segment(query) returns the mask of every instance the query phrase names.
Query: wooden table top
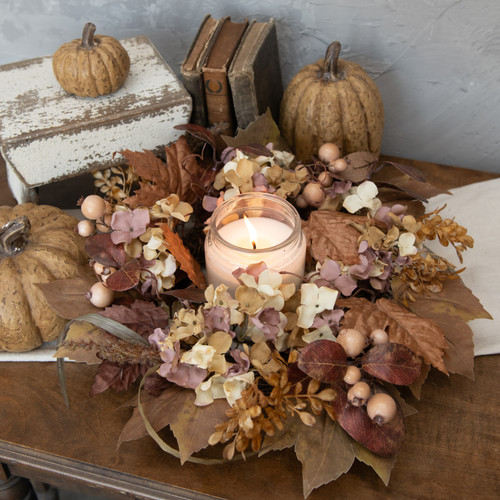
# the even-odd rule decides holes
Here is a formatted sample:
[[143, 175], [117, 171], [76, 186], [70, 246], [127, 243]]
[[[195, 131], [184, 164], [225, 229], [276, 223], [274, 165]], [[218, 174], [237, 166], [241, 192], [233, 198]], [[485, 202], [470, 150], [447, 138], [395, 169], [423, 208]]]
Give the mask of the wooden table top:
[[[292, 450], [270, 453], [262, 457], [215, 466], [187, 464], [181, 466], [177, 459], [161, 451], [150, 437], [126, 443], [117, 451], [116, 445], [120, 431], [132, 412], [126, 403], [136, 394], [133, 390], [123, 393], [109, 392], [88, 398], [96, 367], [66, 362], [66, 371], [70, 408], [65, 407], [59, 388], [55, 363], [0, 363], [0, 462], [7, 464], [11, 473], [73, 489], [79, 488], [116, 498], [126, 496], [140, 498], [211, 498], [261, 500], [269, 498], [302, 499], [301, 467]], [[475, 359], [475, 381], [456, 375], [448, 377], [434, 370], [423, 387], [420, 401], [414, 404], [419, 413], [406, 418], [406, 437], [391, 475], [389, 486], [385, 486], [372, 469], [357, 461], [350, 472], [313, 492], [309, 499], [344, 498], [371, 499], [403, 498], [408, 499], [481, 499], [500, 498], [500, 430], [498, 414], [500, 407], [500, 355], [479, 357]], [[419, 167], [435, 185], [453, 187], [498, 177], [494, 174], [407, 160], [399, 161]], [[0, 204], [13, 204], [14, 200], [9, 197], [4, 173], [0, 166]]]

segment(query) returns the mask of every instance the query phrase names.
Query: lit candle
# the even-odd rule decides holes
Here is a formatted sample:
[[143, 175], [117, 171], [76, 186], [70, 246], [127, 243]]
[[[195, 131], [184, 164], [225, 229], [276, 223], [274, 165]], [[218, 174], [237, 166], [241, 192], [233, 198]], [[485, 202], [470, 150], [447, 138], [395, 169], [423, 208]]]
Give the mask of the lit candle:
[[269, 268], [279, 272], [284, 271], [283, 283], [295, 282], [298, 286], [304, 273], [306, 248], [306, 242], [302, 232], [300, 217], [292, 205], [276, 195], [264, 193], [247, 193], [231, 198], [215, 210], [212, 216], [205, 243], [205, 251], [206, 269], [208, 282], [214, 285], [226, 284], [233, 293], [239, 284], [232, 273], [239, 268], [245, 268], [251, 264], [263, 261]]

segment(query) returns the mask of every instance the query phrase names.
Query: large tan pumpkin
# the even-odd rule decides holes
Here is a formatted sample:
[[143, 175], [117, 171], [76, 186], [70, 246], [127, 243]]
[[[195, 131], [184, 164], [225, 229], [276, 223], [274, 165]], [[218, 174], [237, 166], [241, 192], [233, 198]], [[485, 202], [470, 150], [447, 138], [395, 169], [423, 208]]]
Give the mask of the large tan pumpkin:
[[46, 283], [54, 280], [70, 278], [77, 276], [78, 268], [86, 259], [83, 247], [83, 240], [74, 230], [77, 220], [56, 207], [25, 203], [12, 207], [0, 206], [0, 350], [17, 352], [30, 350], [39, 346], [44, 342], [56, 339], [66, 321], [58, 316], [48, 305], [36, 283]]
[[83, 97], [95, 97], [109, 94], [114, 92], [122, 86], [128, 75], [130, 67], [130, 60], [128, 54], [119, 41], [112, 37], [103, 35], [94, 35], [96, 27], [91, 23], [87, 23], [83, 30], [82, 38], [66, 43], [59, 47], [53, 56], [53, 70], [57, 80], [67, 92]]
[[284, 138], [293, 149], [298, 159], [307, 162], [311, 161], [311, 156], [317, 153], [320, 146], [326, 142], [332, 142], [340, 147], [343, 155], [359, 151], [368, 151], [379, 154], [381, 145], [384, 122], [384, 113], [382, 100], [377, 86], [361, 66], [356, 63], [339, 59], [341, 46], [339, 42], [334, 42], [328, 47], [325, 58], [304, 67], [292, 79], [283, 96], [280, 113], [280, 130]]

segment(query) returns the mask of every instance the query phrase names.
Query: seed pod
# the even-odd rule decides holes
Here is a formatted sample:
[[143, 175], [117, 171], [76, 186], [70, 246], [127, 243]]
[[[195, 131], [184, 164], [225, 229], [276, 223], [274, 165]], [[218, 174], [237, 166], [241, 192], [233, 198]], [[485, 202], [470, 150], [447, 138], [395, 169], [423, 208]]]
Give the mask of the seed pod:
[[322, 186], [327, 187], [331, 186], [332, 182], [333, 184], [333, 179], [329, 174], [327, 171], [322, 171], [318, 176], [318, 180]]
[[336, 144], [332, 143], [325, 143], [318, 149], [318, 155], [321, 161], [328, 164], [331, 164], [340, 157], [340, 149]]
[[353, 385], [360, 381], [362, 375], [361, 370], [357, 367], [353, 365], [348, 365], [347, 370], [343, 380], [344, 380], [344, 382], [350, 385]]
[[386, 343], [390, 340], [386, 331], [382, 329], [375, 329], [371, 332], [370, 337], [370, 339], [373, 345], [378, 345]]
[[337, 341], [344, 349], [348, 357], [354, 357], [358, 355], [362, 352], [366, 345], [366, 339], [364, 335], [358, 330], [354, 329], [341, 329], [337, 337]]

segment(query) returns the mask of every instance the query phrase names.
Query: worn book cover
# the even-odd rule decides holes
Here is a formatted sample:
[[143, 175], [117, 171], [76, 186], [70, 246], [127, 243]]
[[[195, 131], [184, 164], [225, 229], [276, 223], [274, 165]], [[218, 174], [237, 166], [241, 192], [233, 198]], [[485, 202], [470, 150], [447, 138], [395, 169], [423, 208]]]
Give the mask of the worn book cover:
[[246, 127], [269, 108], [276, 123], [279, 123], [279, 112], [283, 91], [283, 86], [278, 48], [275, 20], [271, 18], [268, 22], [260, 22], [252, 21], [235, 55], [228, 74], [237, 126], [242, 129]]
[[223, 123], [227, 125], [221, 129], [220, 132], [227, 135], [232, 135], [234, 131], [235, 121], [231, 93], [229, 85], [227, 73], [234, 55], [248, 25], [248, 21], [236, 22], [226, 19], [220, 31], [204, 66], [202, 70], [203, 74], [208, 121], [209, 126]]
[[191, 118], [191, 122], [203, 126], [207, 126], [207, 116], [202, 68], [206, 61], [211, 49], [226, 18], [216, 20], [208, 13], [204, 18], [192, 43], [181, 65], [180, 71], [182, 83], [191, 96], [193, 105], [193, 109]]

